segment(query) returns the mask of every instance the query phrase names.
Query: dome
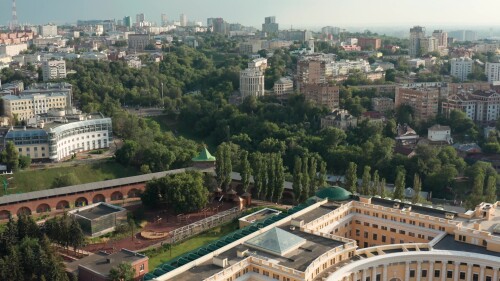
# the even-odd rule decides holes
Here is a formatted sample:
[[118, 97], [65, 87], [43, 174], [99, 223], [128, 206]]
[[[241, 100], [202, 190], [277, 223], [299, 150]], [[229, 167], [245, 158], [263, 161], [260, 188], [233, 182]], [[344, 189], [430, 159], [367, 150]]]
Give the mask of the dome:
[[328, 199], [334, 201], [342, 201], [350, 199], [351, 195], [351, 193], [343, 188], [342, 188], [338, 186], [330, 186], [332, 187], [327, 187], [320, 190], [314, 194], [318, 197], [324, 199]]

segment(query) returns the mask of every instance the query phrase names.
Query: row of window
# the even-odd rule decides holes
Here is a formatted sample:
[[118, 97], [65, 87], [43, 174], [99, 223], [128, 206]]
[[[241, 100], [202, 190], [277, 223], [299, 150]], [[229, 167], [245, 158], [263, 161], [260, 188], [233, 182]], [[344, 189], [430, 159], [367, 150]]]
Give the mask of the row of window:
[[[386, 214], [380, 214], [380, 217], [383, 219], [389, 220], [402, 223], [410, 224], [415, 226], [416, 225], [416, 221], [415, 220], [407, 219], [403, 217], [389, 216]], [[373, 212], [372, 215], [370, 211], [366, 211], [362, 212], [358, 207], [355, 212], [369, 216], [373, 216], [377, 218], [379, 218], [379, 213], [377, 212]], [[426, 228], [426, 226], [430, 229], [436, 229], [436, 228], [436, 225], [430, 223], [426, 224], [425, 222], [419, 222], [418, 225], [420, 227]], [[439, 226], [437, 226], [437, 228], [441, 231], [446, 231], [445, 227]]]

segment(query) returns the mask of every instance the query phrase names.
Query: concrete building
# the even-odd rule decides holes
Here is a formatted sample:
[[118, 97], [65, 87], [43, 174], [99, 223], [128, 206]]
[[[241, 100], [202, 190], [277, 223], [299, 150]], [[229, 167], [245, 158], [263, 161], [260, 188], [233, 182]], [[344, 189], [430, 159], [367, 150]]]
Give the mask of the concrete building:
[[397, 87], [395, 95], [395, 107], [397, 108], [403, 105], [407, 105], [413, 108], [415, 114], [414, 118], [424, 121], [434, 117], [438, 114], [439, 89], [430, 87], [414, 88], [409, 88]]
[[331, 112], [333, 113], [322, 118], [321, 119], [321, 127], [322, 129], [328, 127], [335, 127], [345, 131], [351, 128], [357, 127], [358, 119], [350, 114], [347, 110], [342, 109], [338, 109]]
[[420, 26], [414, 26], [414, 27], [410, 29], [409, 53], [410, 57], [416, 57], [420, 55], [420, 39], [425, 38], [425, 28]]
[[148, 34], [129, 34], [128, 37], [128, 44], [129, 50], [134, 51], [143, 51], [147, 45], [151, 44], [152, 43], [152, 39], [150, 35]]
[[66, 83], [50, 84], [36, 84], [31, 86], [30, 89], [22, 91], [19, 95], [7, 95], [2, 97], [3, 114], [11, 118], [15, 117], [20, 121], [26, 121], [31, 118], [35, 118], [36, 115], [47, 113], [50, 109], [54, 109], [58, 108], [67, 109], [71, 108], [72, 104], [72, 86]]
[[273, 90], [275, 95], [277, 96], [281, 96], [288, 95], [293, 93], [293, 80], [287, 77], [283, 77], [276, 81], [273, 88]]
[[434, 52], [438, 51], [438, 39], [435, 38], [435, 37], [429, 36], [431, 37], [425, 37], [420, 39], [420, 49], [421, 55], [423, 55], [427, 53]]
[[142, 26], [142, 25], [145, 21], [145, 14], [143, 13], [141, 13], [136, 15], [136, 26], [138, 27]]
[[437, 45], [438, 43], [438, 47], [447, 47], [448, 43], [448, 33], [443, 31], [444, 30], [434, 30], [433, 34], [432, 32], [432, 37], [436, 38], [438, 40]]
[[499, 82], [500, 80], [500, 63], [493, 63], [487, 62], [485, 68], [485, 73], [488, 79], [489, 84], [490, 83]]
[[276, 18], [273, 16], [269, 17], [267, 17], [266, 16], [265, 21], [262, 25], [262, 32], [266, 34], [268, 36], [274, 36], [278, 35], [279, 29], [279, 25], [280, 24], [276, 23]]
[[239, 48], [241, 54], [255, 54], [259, 51], [263, 49], [263, 41], [261, 40], [251, 40], [249, 41], [240, 43]]
[[50, 61], [46, 61], [42, 62], [42, 70], [43, 82], [47, 82], [51, 80], [62, 79], [66, 78], [67, 73], [66, 70], [66, 62], [63, 60], [48, 60]]
[[53, 37], [58, 35], [58, 26], [53, 24], [49, 24], [45, 25], [41, 25], [39, 29], [39, 32], [40, 36], [45, 37]]
[[362, 38], [358, 38], [358, 42], [357, 45], [358, 45], [364, 50], [369, 49], [373, 50], [377, 50], [381, 48], [381, 39], [379, 38], [368, 38], [360, 37]]
[[125, 249], [122, 249], [113, 253], [100, 252], [96, 254], [92, 254], [82, 259], [72, 262], [67, 265], [67, 270], [77, 276], [79, 281], [105, 281], [109, 280], [109, 274], [112, 268], [116, 268], [119, 264], [124, 263], [130, 264], [134, 270], [134, 281], [142, 280], [143, 276], [147, 273], [149, 269], [148, 264], [149, 258], [142, 254]]
[[407, 60], [408, 64], [409, 64], [410, 68], [419, 68], [421, 66], [425, 67], [425, 63], [426, 64], [424, 59], [414, 58], [415, 59], [411, 59]]
[[229, 24], [222, 18], [213, 18], [212, 21], [213, 32], [216, 33], [227, 35], [229, 32]]
[[341, 30], [339, 27], [328, 26], [321, 28], [321, 32], [326, 35], [335, 35], [335, 36], [340, 34]]
[[328, 187], [320, 190], [307, 202], [266, 220], [248, 225], [221, 239], [162, 265], [144, 277], [146, 281], [250, 280], [319, 281], [375, 281], [466, 280], [497, 281], [500, 275], [500, 242], [497, 238], [498, 217], [500, 213], [500, 202], [480, 204], [470, 211], [461, 209], [456, 211], [430, 205], [414, 204], [396, 199], [373, 197], [357, 197], [340, 187]]
[[28, 49], [28, 45], [25, 43], [18, 43], [20, 44], [1, 45], [0, 46], [0, 56], [4, 56], [2, 55], [9, 56], [14, 56], [18, 55], [23, 51], [27, 50]]
[[339, 86], [333, 86], [329, 84], [325, 83], [320, 83], [318, 84], [305, 84], [301, 86], [300, 93], [304, 95], [306, 100], [313, 101], [316, 105], [325, 107], [332, 111], [337, 108], [339, 108]]
[[472, 74], [472, 69], [474, 61], [470, 58], [464, 57], [460, 58], [454, 58], [450, 60], [451, 68], [450, 75], [454, 76], [462, 81], [468, 80], [468, 76], [471, 72]]
[[185, 27], [188, 25], [188, 20], [186, 15], [184, 14], [180, 14], [180, 26]]
[[444, 142], [449, 144], [453, 144], [453, 140], [451, 136], [451, 128], [448, 126], [444, 126], [437, 124], [427, 129], [429, 130], [428, 131], [428, 140], [432, 142]]
[[448, 116], [452, 110], [458, 110], [466, 113], [467, 117], [477, 122], [492, 122], [500, 118], [500, 95], [496, 91], [488, 90], [478, 90], [472, 93], [461, 93], [450, 95], [447, 100], [448, 101], [442, 103], [442, 109], [444, 114]]
[[372, 98], [371, 101], [373, 111], [381, 112], [382, 113], [394, 110], [394, 101], [390, 98], [384, 97], [381, 97], [377, 98]]
[[106, 118], [100, 114], [94, 114], [88, 115], [71, 113], [67, 115], [65, 110], [52, 110], [47, 114], [39, 115], [34, 122], [23, 128], [11, 128], [4, 137], [4, 145], [9, 141], [13, 142], [20, 155], [28, 156], [32, 159], [41, 160], [49, 160], [53, 162], [57, 162], [66, 159], [79, 152], [108, 148], [112, 141], [112, 123], [111, 118]]
[[240, 92], [243, 100], [248, 96], [252, 96], [259, 97], [264, 96], [265, 91], [264, 88], [264, 71], [257, 67], [253, 67], [240, 71]]

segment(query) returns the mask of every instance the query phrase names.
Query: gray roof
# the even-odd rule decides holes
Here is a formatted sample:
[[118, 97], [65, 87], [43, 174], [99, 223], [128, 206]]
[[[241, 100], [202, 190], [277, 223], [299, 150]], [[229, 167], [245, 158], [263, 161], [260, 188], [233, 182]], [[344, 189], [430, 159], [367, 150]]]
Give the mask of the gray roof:
[[167, 171], [136, 176], [103, 181], [83, 184], [53, 189], [44, 190], [26, 193], [8, 195], [0, 197], [0, 205], [4, 205], [50, 197], [54, 197], [81, 192], [87, 192], [97, 190], [105, 189], [113, 187], [146, 182], [156, 178], [160, 178], [169, 175], [183, 173], [190, 169], [186, 169], [180, 169]]

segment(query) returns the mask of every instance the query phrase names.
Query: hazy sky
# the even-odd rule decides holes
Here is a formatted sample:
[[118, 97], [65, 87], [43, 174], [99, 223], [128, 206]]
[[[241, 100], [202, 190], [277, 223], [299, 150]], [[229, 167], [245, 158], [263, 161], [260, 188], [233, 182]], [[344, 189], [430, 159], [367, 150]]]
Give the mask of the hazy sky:
[[[134, 22], [136, 13], [144, 12], [147, 20], [153, 22], [160, 22], [160, 13], [166, 13], [169, 19], [179, 20], [179, 13], [185, 13], [189, 20], [201, 21], [206, 24], [206, 17], [222, 17], [231, 23], [238, 22], [244, 25], [260, 26], [265, 16], [274, 15], [281, 24], [280, 28], [290, 27], [291, 23], [295, 27], [313, 27], [331, 25], [343, 27], [352, 26], [411, 25], [415, 24], [426, 25], [456, 25], [465, 26], [469, 25], [500, 26], [500, 18], [497, 13], [500, 9], [500, 0], [308, 0], [256, 0], [250, 1], [234, 0], [52, 0], [17, 0], [17, 10], [19, 21], [38, 24], [52, 22], [59, 24], [76, 22], [77, 19], [120, 19], [129, 14]], [[11, 0], [0, 0], [0, 24], [7, 24], [11, 17]]]

